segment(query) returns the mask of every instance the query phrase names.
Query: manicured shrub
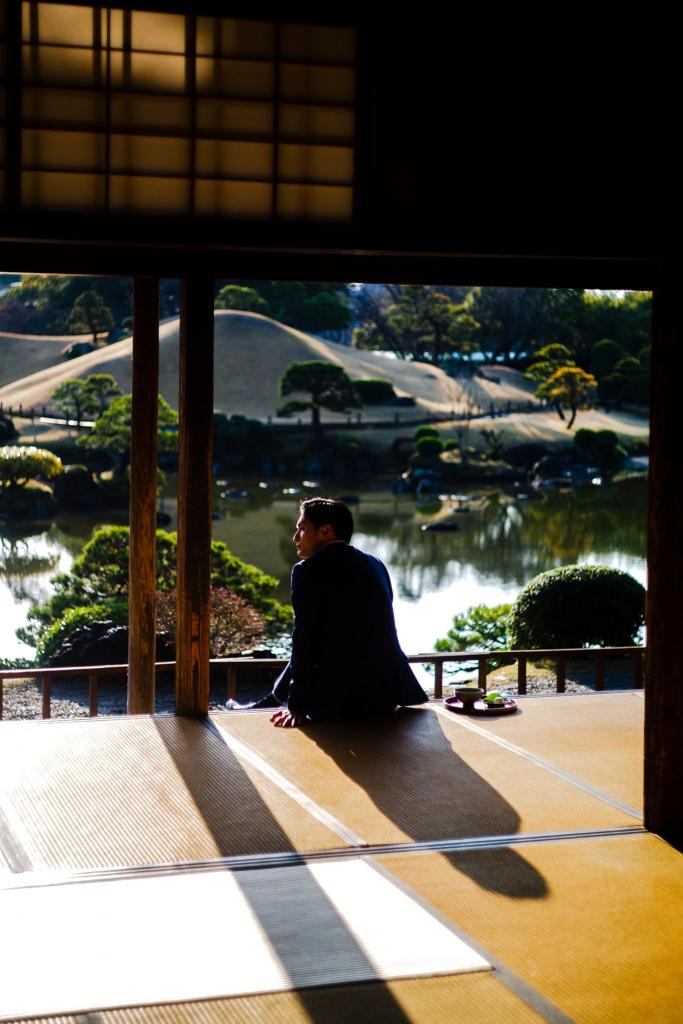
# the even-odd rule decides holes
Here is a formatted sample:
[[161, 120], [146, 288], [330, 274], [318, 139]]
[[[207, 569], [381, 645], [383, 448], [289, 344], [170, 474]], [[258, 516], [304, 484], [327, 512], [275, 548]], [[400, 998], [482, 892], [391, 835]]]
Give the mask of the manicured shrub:
[[613, 470], [619, 467], [626, 457], [626, 451], [620, 446], [617, 434], [611, 430], [594, 431], [586, 429], [580, 429], [576, 431], [574, 442], [576, 456], [581, 462], [595, 464], [603, 470]]
[[550, 570], [539, 575], [522, 590], [513, 606], [508, 622], [509, 643], [512, 649], [565, 648], [592, 646], [623, 646], [635, 643], [644, 621], [645, 591], [642, 585], [625, 572], [602, 565], [572, 565]]
[[0, 446], [0, 489], [8, 489], [25, 487], [31, 479], [38, 479], [47, 481], [56, 477], [63, 472], [63, 466], [61, 460], [50, 451], [32, 446], [17, 446]]
[[394, 390], [390, 381], [383, 379], [354, 379], [352, 383], [362, 403], [366, 405], [382, 404], [392, 400], [395, 396]]
[[415, 441], [416, 441], [423, 437], [434, 437], [439, 438], [440, 436], [438, 429], [434, 427], [425, 425], [417, 427], [413, 434]]
[[417, 439], [415, 447], [418, 455], [427, 457], [440, 455], [444, 448], [442, 440], [438, 437], [424, 436]]
[[40, 665], [57, 653], [66, 639], [78, 630], [91, 625], [95, 622], [109, 621], [114, 625], [126, 625], [128, 620], [128, 603], [119, 599], [91, 605], [69, 608], [41, 634], [36, 645], [36, 664]]
[[449, 451], [458, 450], [460, 446], [458, 442], [453, 439], [450, 439], [445, 442], [444, 447], [444, 451]]

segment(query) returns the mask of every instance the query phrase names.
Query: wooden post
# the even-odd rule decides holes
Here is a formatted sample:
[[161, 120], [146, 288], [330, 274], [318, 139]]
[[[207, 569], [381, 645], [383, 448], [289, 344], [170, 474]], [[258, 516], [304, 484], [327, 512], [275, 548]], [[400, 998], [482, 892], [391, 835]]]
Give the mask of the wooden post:
[[443, 663], [440, 659], [435, 662], [435, 675], [434, 698], [437, 699], [442, 699], [443, 695]]
[[645, 826], [683, 851], [683, 804], [680, 787], [683, 770], [683, 663], [680, 655], [680, 614], [683, 603], [683, 477], [681, 473], [679, 435], [680, 387], [683, 371], [683, 339], [680, 320], [679, 286], [681, 267], [670, 265], [661, 271], [654, 294], [649, 476], [647, 642], [645, 682]]
[[89, 676], [89, 713], [90, 717], [95, 717], [98, 713], [98, 675], [92, 672]]
[[595, 669], [596, 673], [595, 680], [595, 687], [596, 691], [602, 691], [605, 687], [605, 658], [604, 651], [598, 651], [596, 654], [596, 664]]
[[159, 281], [151, 278], [135, 278], [134, 289], [130, 490], [129, 630], [127, 710], [129, 714], [154, 713], [154, 703], [156, 627], [155, 617], [156, 564], [157, 423], [159, 362]]
[[180, 417], [178, 507], [176, 663], [176, 715], [204, 715], [208, 713], [209, 695], [209, 625], [212, 470], [213, 360], [213, 280], [209, 278], [191, 278], [182, 281], [180, 328]]
[[526, 695], [527, 691], [527, 655], [520, 655], [518, 658], [518, 667], [517, 671], [518, 681], [518, 695]]
[[41, 677], [42, 689], [42, 719], [48, 719], [51, 717], [51, 678], [47, 676]]
[[227, 694], [228, 700], [236, 700], [237, 696], [237, 669], [235, 665], [230, 665], [228, 668], [228, 675]]

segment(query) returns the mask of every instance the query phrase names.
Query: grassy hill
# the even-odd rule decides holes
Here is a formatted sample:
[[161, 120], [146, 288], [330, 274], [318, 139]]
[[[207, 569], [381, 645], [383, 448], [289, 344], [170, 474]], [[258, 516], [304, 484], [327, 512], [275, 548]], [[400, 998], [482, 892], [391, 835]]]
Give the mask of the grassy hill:
[[[412, 396], [423, 410], [440, 414], [465, 407], [466, 395], [461, 386], [440, 370], [424, 363], [408, 363], [373, 353], [364, 352], [326, 342], [257, 314], [231, 311], [215, 311], [215, 373], [214, 408], [220, 411], [258, 417], [273, 415], [281, 401], [277, 391], [279, 378], [291, 361], [322, 360], [342, 366], [351, 377], [382, 377], [391, 381], [398, 394]], [[50, 396], [58, 384], [69, 378], [84, 378], [93, 372], [111, 373], [125, 392], [130, 392], [132, 340], [126, 339], [67, 362], [36, 367], [32, 350], [28, 344], [23, 375], [0, 388], [0, 401], [7, 405], [41, 406], [49, 402]], [[160, 391], [175, 409], [178, 404], [179, 320], [174, 319], [160, 326]], [[376, 406], [372, 415], [393, 419], [397, 407]]]
[[27, 335], [0, 332], [0, 389], [22, 377], [65, 362], [64, 351], [78, 341], [91, 341], [91, 335], [76, 336], [72, 335], [62, 336], [49, 336]]
[[[491, 405], [503, 411], [508, 403], [527, 402], [536, 387], [514, 368], [482, 366], [476, 376], [454, 380], [432, 365], [416, 362], [408, 363], [375, 353], [365, 352], [327, 342], [258, 314], [232, 311], [215, 311], [215, 368], [214, 409], [261, 418], [274, 415], [279, 403], [278, 380], [291, 361], [324, 360], [342, 366], [351, 377], [380, 377], [390, 380], [398, 394], [415, 398], [416, 409], [399, 409], [395, 406], [376, 406], [364, 409], [364, 417], [387, 420], [387, 429], [376, 430], [366, 438], [372, 444], [385, 444], [408, 428], [392, 425], [398, 410], [402, 420], [432, 413], [443, 416], [475, 406], [487, 412]], [[61, 351], [76, 339], [0, 335], [2, 366], [0, 401], [6, 406], [39, 407], [48, 403], [53, 390], [64, 380], [100, 372], [111, 373], [125, 392], [131, 392], [132, 339], [127, 339], [66, 362]], [[553, 411], [511, 414], [473, 421], [468, 444], [486, 447], [480, 431], [493, 428], [503, 436], [505, 445], [534, 440], [548, 444], [567, 443], [577, 428], [614, 429], [623, 439], [648, 436], [648, 419], [628, 413], [594, 411], [580, 412], [571, 433]], [[175, 318], [160, 325], [160, 391], [174, 409], [178, 407], [179, 321]], [[61, 428], [32, 426], [26, 438], [59, 436]], [[440, 428], [445, 438], [457, 436], [454, 425], [443, 422]], [[346, 419], [332, 413], [324, 413], [324, 420]]]

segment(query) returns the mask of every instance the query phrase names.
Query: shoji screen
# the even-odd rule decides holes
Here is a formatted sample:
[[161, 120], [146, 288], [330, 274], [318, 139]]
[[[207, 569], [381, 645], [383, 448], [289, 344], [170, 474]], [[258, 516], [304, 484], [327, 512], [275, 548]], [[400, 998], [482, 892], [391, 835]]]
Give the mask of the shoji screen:
[[351, 29], [81, 6], [31, 0], [23, 3], [21, 182], [22, 207], [29, 209], [73, 210], [119, 213], [157, 213], [264, 220], [287, 219], [349, 221], [352, 213], [356, 35]]

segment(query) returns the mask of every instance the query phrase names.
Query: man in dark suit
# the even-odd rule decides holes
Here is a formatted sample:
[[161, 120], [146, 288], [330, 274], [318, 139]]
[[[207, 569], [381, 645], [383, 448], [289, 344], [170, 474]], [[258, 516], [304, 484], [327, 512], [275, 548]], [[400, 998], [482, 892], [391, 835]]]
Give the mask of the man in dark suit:
[[295, 616], [290, 663], [275, 683], [272, 693], [249, 707], [279, 707], [271, 720], [276, 726], [297, 727], [308, 717], [313, 719], [370, 715], [391, 711], [398, 706], [422, 703], [428, 700], [398, 643], [392, 605], [393, 595], [387, 570], [380, 560], [350, 545], [354, 517], [345, 502], [323, 498], [312, 498], [302, 502], [293, 540], [301, 560], [293, 566], [291, 581], [292, 600]]

